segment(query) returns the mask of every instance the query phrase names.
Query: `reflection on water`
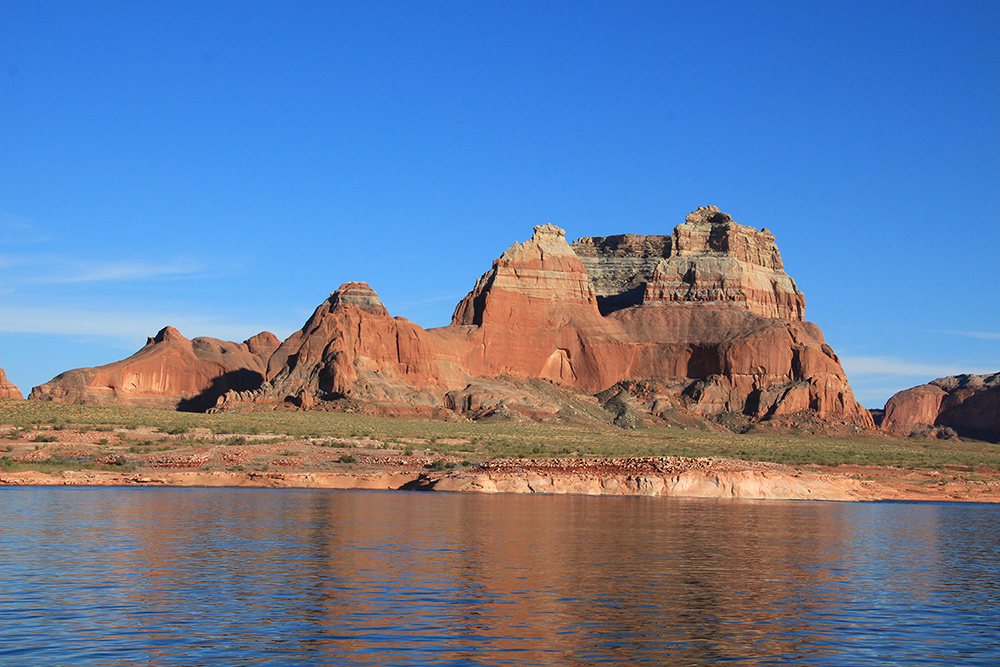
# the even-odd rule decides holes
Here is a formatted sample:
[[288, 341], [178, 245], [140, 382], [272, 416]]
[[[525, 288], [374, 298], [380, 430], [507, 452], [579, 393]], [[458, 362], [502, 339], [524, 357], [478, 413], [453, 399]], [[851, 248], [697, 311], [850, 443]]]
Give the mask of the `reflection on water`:
[[7, 488], [0, 490], [0, 663], [12, 665], [212, 665], [317, 664], [386, 665], [710, 664], [722, 660], [756, 664], [995, 664], [1000, 635], [995, 610], [1000, 606], [999, 507], [976, 505], [862, 504], [569, 497], [215, 489]]

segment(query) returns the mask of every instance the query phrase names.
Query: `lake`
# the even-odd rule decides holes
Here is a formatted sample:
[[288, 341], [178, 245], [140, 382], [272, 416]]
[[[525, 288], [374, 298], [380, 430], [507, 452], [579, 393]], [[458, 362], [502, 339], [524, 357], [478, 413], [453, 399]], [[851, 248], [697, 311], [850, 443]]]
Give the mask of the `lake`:
[[0, 488], [0, 665], [705, 665], [726, 662], [753, 665], [1000, 665], [1000, 506], [966, 504], [841, 503], [301, 490], [29, 487]]

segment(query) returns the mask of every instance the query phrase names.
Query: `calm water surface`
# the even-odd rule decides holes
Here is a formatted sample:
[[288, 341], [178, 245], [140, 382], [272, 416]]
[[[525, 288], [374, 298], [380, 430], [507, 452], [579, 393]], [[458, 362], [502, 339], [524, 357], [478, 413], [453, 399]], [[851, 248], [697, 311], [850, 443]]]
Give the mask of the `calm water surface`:
[[1000, 507], [971, 504], [870, 504], [352, 492], [300, 490], [57, 488], [0, 488], [0, 665], [385, 665], [712, 664], [723, 661], [755, 665], [1000, 664]]

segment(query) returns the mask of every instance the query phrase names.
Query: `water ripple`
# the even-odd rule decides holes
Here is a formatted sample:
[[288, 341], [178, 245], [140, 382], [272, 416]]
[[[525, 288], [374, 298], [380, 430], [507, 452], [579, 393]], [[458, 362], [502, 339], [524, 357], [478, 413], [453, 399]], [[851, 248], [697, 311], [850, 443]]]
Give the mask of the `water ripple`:
[[627, 498], [545, 497], [220, 489], [0, 488], [5, 513], [0, 532], [0, 665], [398, 665], [713, 664], [724, 661], [750, 665], [995, 664], [1000, 635], [994, 612], [1000, 602], [998, 508], [982, 505], [797, 503]]

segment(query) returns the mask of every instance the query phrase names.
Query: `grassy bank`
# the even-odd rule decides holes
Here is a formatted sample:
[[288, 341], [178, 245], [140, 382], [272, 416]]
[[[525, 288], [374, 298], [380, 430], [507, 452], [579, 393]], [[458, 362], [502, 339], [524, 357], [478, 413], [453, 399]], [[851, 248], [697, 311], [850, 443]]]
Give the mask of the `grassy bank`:
[[193, 432], [205, 428], [215, 434], [250, 435], [265, 434], [312, 440], [337, 439], [376, 440], [401, 451], [414, 448], [441, 454], [481, 458], [506, 457], [545, 457], [716, 456], [799, 465], [875, 465], [908, 468], [941, 468], [966, 466], [971, 469], [1000, 470], [1000, 445], [980, 442], [958, 442], [889, 437], [878, 434], [837, 437], [798, 436], [756, 433], [743, 434], [654, 426], [629, 431], [600, 423], [586, 426], [527, 422], [460, 423], [396, 419], [353, 414], [318, 412], [276, 412], [209, 415], [129, 408], [69, 405], [37, 401], [0, 400], [0, 438], [33, 441], [33, 431], [49, 429], [109, 430], [116, 427], [152, 429], [171, 436], [160, 444], [179, 448], [200, 444]]

